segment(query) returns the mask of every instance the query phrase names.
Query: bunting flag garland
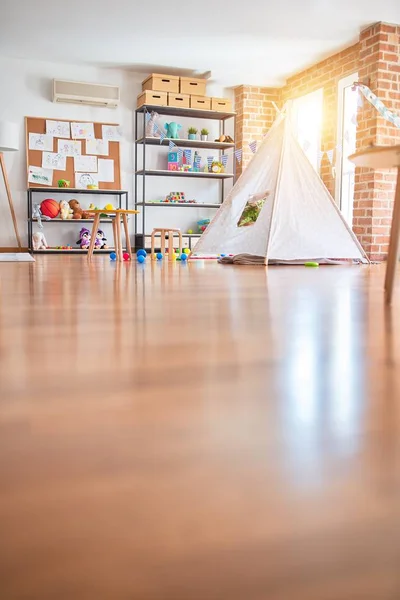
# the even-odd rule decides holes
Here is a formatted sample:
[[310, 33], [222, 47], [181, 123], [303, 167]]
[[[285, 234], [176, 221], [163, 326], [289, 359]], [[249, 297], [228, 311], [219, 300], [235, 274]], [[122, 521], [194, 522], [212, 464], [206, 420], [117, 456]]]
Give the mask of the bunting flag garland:
[[348, 144], [350, 140], [349, 134], [350, 133], [346, 130], [343, 137], [344, 137], [345, 140]]
[[339, 143], [335, 146], [337, 147], [335, 148], [338, 153], [340, 154], [342, 151], [342, 145], [343, 144]]
[[253, 154], [255, 154], [257, 149], [257, 141], [255, 140], [249, 143], [249, 147], [251, 150]]
[[176, 144], [170, 140], [169, 143], [169, 150], [171, 153], [174, 149], [175, 147], [176, 149]]
[[182, 161], [183, 153], [182, 149], [178, 147], [177, 149], [179, 160]]
[[163, 141], [166, 137], [166, 134], [160, 130], [160, 143], [161, 145]]
[[353, 125], [357, 125], [357, 115], [355, 114], [353, 114], [351, 118], [351, 122]]
[[326, 153], [321, 150], [318, 150], [317, 155], [318, 171], [320, 171], [323, 158], [324, 154]]
[[311, 146], [310, 142], [307, 140], [305, 140], [303, 144], [303, 148], [304, 152], [307, 152], [308, 150]]
[[194, 161], [194, 166], [196, 169], [200, 169], [201, 159], [200, 155], [196, 154]]
[[226, 169], [228, 159], [228, 155], [227, 154], [223, 154], [221, 158], [222, 166], [223, 164], [224, 169]]
[[145, 117], [146, 125], [150, 120], [151, 118], [151, 114], [148, 112], [147, 111]]
[[238, 149], [236, 150], [235, 151], [235, 155], [236, 159], [239, 164], [242, 162], [242, 149]]
[[330, 151], [329, 149], [326, 153], [328, 157], [329, 161], [332, 166], [333, 162], [333, 155], [334, 151], [332, 148]]
[[362, 84], [357, 84], [357, 88], [370, 104], [376, 108], [382, 117], [383, 117], [397, 127], [400, 128], [400, 116], [393, 112], [389, 110], [379, 98], [366, 86]]
[[214, 157], [210, 156], [207, 157], [208, 170], [211, 171], [211, 166], [214, 159]]
[[191, 157], [192, 151], [189, 149], [185, 150], [184, 151], [185, 160], [186, 164], [191, 164]]
[[161, 131], [156, 123], [153, 123], [153, 137], [156, 137], [156, 135], [159, 131], [161, 134]]

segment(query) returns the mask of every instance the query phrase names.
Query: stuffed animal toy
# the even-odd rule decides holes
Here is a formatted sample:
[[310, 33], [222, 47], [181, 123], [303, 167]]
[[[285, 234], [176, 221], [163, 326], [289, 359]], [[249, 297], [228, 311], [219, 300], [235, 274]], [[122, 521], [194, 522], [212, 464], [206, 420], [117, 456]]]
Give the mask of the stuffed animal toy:
[[32, 236], [33, 245], [33, 249], [36, 250], [47, 249], [48, 247], [44, 234], [41, 232], [35, 232]]
[[68, 220], [73, 218], [73, 212], [72, 208], [70, 208], [69, 204], [66, 200], [62, 200], [61, 202], [60, 200], [60, 211], [61, 219], [64, 220]]
[[178, 131], [183, 127], [181, 125], [176, 123], [177, 122], [172, 122], [170, 123], [165, 123], [166, 134], [167, 138], [175, 139], [179, 139]]
[[82, 228], [80, 231], [80, 238], [77, 242], [77, 244], [79, 244], [81, 249], [88, 249], [90, 245], [91, 237], [90, 231], [86, 228]]
[[157, 122], [160, 118], [159, 114], [153, 111], [151, 114], [149, 119], [146, 124], [146, 137], [155, 137], [160, 138], [161, 129]]
[[102, 249], [107, 249], [108, 247], [106, 243], [107, 242], [107, 238], [106, 238], [104, 233], [102, 230], [98, 230], [96, 235], [95, 248]]
[[74, 199], [69, 201], [69, 205], [72, 210], [72, 219], [88, 219], [92, 218], [93, 215], [92, 215], [87, 211], [82, 210], [81, 206], [80, 208], [80, 203], [76, 200]]

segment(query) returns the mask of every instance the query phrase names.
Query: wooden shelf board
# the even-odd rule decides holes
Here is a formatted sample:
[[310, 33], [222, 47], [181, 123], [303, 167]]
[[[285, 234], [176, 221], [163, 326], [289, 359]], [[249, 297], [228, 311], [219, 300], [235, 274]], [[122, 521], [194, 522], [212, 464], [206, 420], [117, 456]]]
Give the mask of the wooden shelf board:
[[194, 178], [213, 179], [230, 179], [234, 178], [234, 175], [230, 173], [219, 173], [215, 174], [202, 172], [194, 172], [159, 170], [140, 170], [135, 172], [138, 175], [153, 176], [188, 177]]
[[147, 202], [143, 203], [137, 202], [137, 206], [160, 207], [181, 207], [202, 208], [200, 209], [209, 208], [219, 208], [222, 204], [214, 203], [207, 203], [209, 204], [201, 203], [174, 203], [152, 202]]
[[154, 111], [161, 115], [169, 115], [185, 117], [198, 118], [217, 120], [225, 120], [236, 116], [236, 112], [223, 112], [217, 111], [186, 108], [152, 105], [143, 105], [135, 111], [142, 114], [146, 108], [148, 112]]
[[[78, 223], [76, 224], [83, 223], [93, 223], [94, 219], [72, 219], [64, 220], [59, 218], [49, 219], [51, 220], [43, 219], [43, 217], [41, 221], [44, 225], [44, 223]], [[100, 222], [105, 223], [112, 223], [112, 219], [106, 218], [102, 218], [104, 219], [100, 219]], [[32, 222], [38, 222], [38, 218], [32, 218]]]
[[144, 144], [144, 139], [147, 146], [148, 145], [163, 146], [167, 146], [171, 140], [175, 145], [179, 147], [199, 148], [208, 149], [218, 149], [223, 150], [227, 149], [234, 148], [235, 144], [233, 143], [226, 143], [211, 141], [194, 140], [184, 139], [176, 139], [166, 138], [160, 143], [160, 138], [149, 137], [144, 138], [140, 138], [136, 140], [137, 144]]

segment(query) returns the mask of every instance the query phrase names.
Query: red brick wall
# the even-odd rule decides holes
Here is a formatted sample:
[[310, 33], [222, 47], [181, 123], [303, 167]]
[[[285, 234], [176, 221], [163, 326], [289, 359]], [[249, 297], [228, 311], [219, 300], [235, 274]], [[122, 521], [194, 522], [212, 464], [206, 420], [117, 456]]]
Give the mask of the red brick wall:
[[[353, 229], [367, 252], [372, 259], [381, 260], [387, 256], [396, 177], [396, 173], [392, 171], [363, 169], [356, 169]], [[360, 40], [359, 80], [366, 83], [388, 108], [400, 114], [400, 26], [379, 23], [361, 32]], [[373, 145], [381, 145], [400, 144], [400, 130], [383, 118], [375, 108], [366, 101], [358, 114], [357, 141], [358, 150]]]
[[[370, 77], [370, 87], [390, 109], [400, 114], [400, 26], [378, 23], [362, 32], [358, 43], [289, 78], [283, 88], [262, 88], [241, 86], [235, 91], [238, 116], [236, 136], [237, 145], [243, 149], [243, 168], [252, 156], [247, 144], [254, 139], [261, 140], [263, 135], [270, 127], [275, 117], [275, 112], [270, 101], [272, 98], [280, 108], [286, 100], [292, 99], [322, 88], [324, 95], [321, 151], [335, 150], [336, 143], [338, 95], [338, 80], [358, 71], [360, 81]], [[354, 231], [372, 259], [382, 259], [386, 256], [391, 217], [395, 173], [357, 170], [354, 209]], [[376, 110], [367, 103], [358, 115], [357, 136], [358, 148], [366, 147], [371, 143], [379, 144], [400, 143], [400, 131], [380, 116]], [[320, 174], [329, 191], [334, 195], [335, 184], [334, 171], [325, 154]]]

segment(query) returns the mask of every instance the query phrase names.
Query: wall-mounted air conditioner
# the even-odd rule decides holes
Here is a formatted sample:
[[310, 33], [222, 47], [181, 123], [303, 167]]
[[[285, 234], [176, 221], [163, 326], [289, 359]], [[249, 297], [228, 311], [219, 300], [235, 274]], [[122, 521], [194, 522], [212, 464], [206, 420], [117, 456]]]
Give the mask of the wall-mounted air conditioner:
[[120, 91], [118, 86], [58, 80], [53, 80], [53, 102], [60, 103], [71, 103], [106, 107], [111, 108], [115, 108], [119, 105], [120, 99]]

